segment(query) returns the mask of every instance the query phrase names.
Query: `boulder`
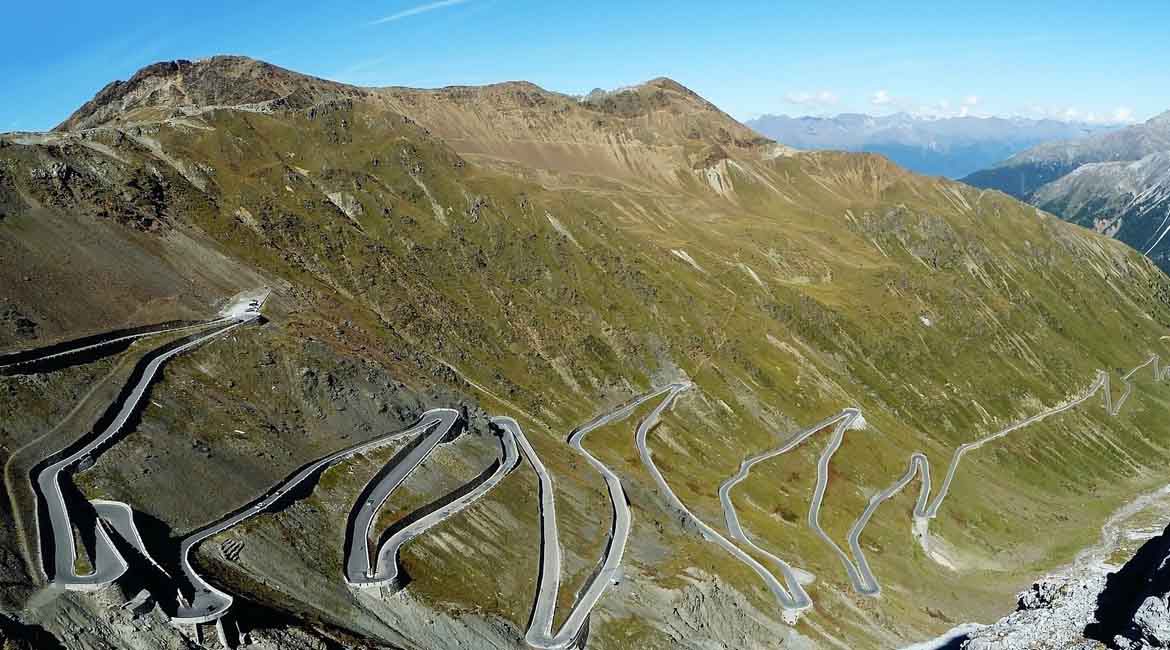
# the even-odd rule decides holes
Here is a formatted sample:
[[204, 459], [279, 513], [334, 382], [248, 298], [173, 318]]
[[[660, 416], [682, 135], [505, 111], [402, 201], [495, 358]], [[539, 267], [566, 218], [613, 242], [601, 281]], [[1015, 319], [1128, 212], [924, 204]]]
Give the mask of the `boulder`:
[[1018, 594], [1017, 599], [1017, 610], [1035, 610], [1051, 605], [1063, 591], [1061, 583], [1049, 581], [1039, 581], [1032, 584], [1030, 588]]
[[1170, 647], [1170, 607], [1168, 607], [1166, 596], [1150, 596], [1144, 600], [1135, 613], [1133, 623], [1143, 641], [1155, 648], [1163, 648]]

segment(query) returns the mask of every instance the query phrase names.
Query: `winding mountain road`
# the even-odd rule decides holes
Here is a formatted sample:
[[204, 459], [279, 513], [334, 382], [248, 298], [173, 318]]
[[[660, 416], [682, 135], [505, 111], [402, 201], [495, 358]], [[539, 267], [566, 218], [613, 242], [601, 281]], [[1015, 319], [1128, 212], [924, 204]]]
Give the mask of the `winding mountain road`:
[[852, 410], [848, 410], [838, 415], [819, 422], [798, 432], [785, 444], [772, 450], [751, 457], [742, 462], [737, 473], [722, 483], [718, 492], [724, 513], [727, 528], [731, 536], [747, 546], [755, 552], [767, 558], [781, 570], [788, 590], [777, 590], [771, 588], [771, 582], [775, 581], [775, 576], [766, 581], [784, 610], [804, 610], [812, 605], [812, 601], [801, 585], [793, 568], [777, 556], [762, 548], [752, 541], [742, 526], [731, 498], [731, 492], [736, 486], [747, 478], [755, 465], [788, 452], [813, 434], [835, 424], [843, 423]]
[[[372, 554], [370, 538], [378, 512], [392, 495], [449, 436], [460, 420], [460, 412], [444, 408], [428, 410], [412, 427], [354, 445], [307, 464], [245, 506], [188, 535], [180, 544], [179, 566], [193, 593], [190, 603], [182, 601], [173, 620], [178, 623], [202, 623], [219, 620], [232, 606], [234, 597], [208, 583], [190, 564], [190, 554], [200, 543], [260, 513], [276, 509], [291, 491], [340, 461], [415, 436], [367, 486], [348, 518], [344, 579], [354, 588], [398, 583], [398, 555], [405, 544], [481, 500], [526, 459], [538, 477], [541, 542], [538, 585], [524, 642], [535, 650], [567, 650], [584, 643], [590, 615], [608, 588], [620, 579], [621, 566], [632, 525], [631, 508], [620, 477], [584, 447], [589, 432], [629, 417], [638, 407], [657, 398], [663, 398], [636, 427], [634, 441], [639, 457], [668, 507], [693, 524], [703, 536], [752, 569], [760, 577], [786, 614], [807, 610], [813, 603], [801, 583], [807, 575], [760, 545], [741, 524], [732, 493], [759, 464], [789, 452], [816, 434], [831, 429], [827, 443], [817, 458], [817, 477], [805, 523], [838, 556], [855, 591], [873, 597], [882, 592], [861, 546], [860, 537], [880, 506], [918, 479], [920, 487], [913, 511], [917, 541], [926, 548], [929, 520], [936, 518], [965, 455], [1009, 434], [1080, 406], [1102, 392], [1106, 414], [1116, 417], [1133, 393], [1133, 376], [1149, 366], [1157, 382], [1170, 378], [1170, 367], [1163, 367], [1157, 354], [1121, 376], [1122, 392], [1114, 401], [1108, 372], [1099, 371], [1093, 384], [1080, 395], [956, 448], [937, 493], [932, 492], [930, 460], [919, 450], [910, 455], [905, 472], [888, 487], [873, 495], [847, 534], [848, 553], [821, 527], [820, 515], [828, 485], [830, 466], [848, 431], [866, 427], [862, 410], [853, 406], [793, 434], [780, 446], [745, 459], [717, 491], [727, 528], [727, 537], [698, 518], [679, 498], [656, 465], [647, 438], [663, 414], [692, 383], [678, 382], [644, 393], [572, 430], [566, 441], [604, 480], [613, 512], [603, 556], [576, 596], [559, 630], [553, 631], [555, 608], [561, 585], [562, 554], [557, 523], [553, 480], [515, 418], [493, 417], [490, 422], [499, 430], [500, 455], [485, 470], [459, 488], [404, 517], [387, 531]], [[259, 319], [266, 292], [243, 294], [215, 319], [202, 323], [126, 330], [0, 357], [0, 369], [37, 363], [149, 336], [190, 331], [194, 334], [147, 354], [108, 414], [109, 422], [66, 457], [40, 470], [35, 481], [49, 528], [41, 530], [42, 568], [51, 582], [72, 590], [94, 590], [118, 579], [129, 567], [110, 534], [117, 534], [153, 565], [166, 573], [151, 556], [135, 524], [133, 510], [122, 502], [91, 500], [94, 517], [92, 572], [79, 573], [73, 522], [61, 482], [83, 459], [95, 457], [127, 427], [166, 361]], [[755, 558], [764, 557], [774, 571]], [[47, 561], [51, 547], [52, 577]]]
[[163, 574], [167, 575], [166, 571], [150, 554], [135, 522], [133, 509], [127, 504], [117, 501], [96, 499], [89, 501], [100, 519], [133, 547], [140, 554]]
[[[1133, 391], [1131, 379], [1138, 371], [1152, 365], [1155, 381], [1164, 381], [1170, 374], [1170, 368], [1160, 368], [1158, 354], [1148, 359], [1121, 377], [1125, 388], [1115, 403], [1112, 398], [1109, 374], [1099, 370], [1096, 381], [1080, 396], [1012, 424], [1002, 429], [956, 448], [939, 491], [931, 498], [932, 491], [929, 460], [921, 451], [911, 454], [906, 472], [889, 487], [872, 496], [866, 508], [851, 527], [847, 541], [853, 557], [844, 551], [820, 525], [820, 511], [827, 487], [830, 461], [842, 443], [847, 430], [864, 427], [864, 419], [859, 408], [846, 408], [836, 415], [800, 431], [779, 447], [750, 458], [742, 463], [738, 472], [722, 484], [719, 493], [728, 528], [732, 536], [776, 564], [784, 575], [791, 593], [778, 593], [773, 586], [778, 580], [761, 575], [776, 596], [781, 608], [787, 611], [799, 611], [807, 608], [811, 603], [789, 565], [751, 540], [741, 525], [731, 495], [732, 489], [746, 478], [756, 464], [790, 451], [813, 434], [835, 425], [829, 441], [818, 460], [817, 479], [807, 518], [808, 525], [834, 552], [842, 562], [853, 588], [862, 595], [877, 596], [882, 592], [860, 545], [860, 536], [880, 505], [896, 495], [916, 478], [921, 478], [920, 489], [913, 514], [921, 534], [915, 538], [923, 544], [928, 521], [936, 517], [949, 491], [961, 461], [967, 453], [1028, 426], [1081, 405], [1103, 390], [1105, 411], [1115, 417]], [[758, 566], [752, 561], [747, 563], [755, 570]]]
[[122, 343], [128, 343], [143, 338], [204, 328], [229, 322], [231, 318], [222, 318], [213, 321], [176, 325], [166, 323], [139, 328], [134, 331], [92, 336], [56, 344], [41, 348], [14, 353], [0, 355], [0, 374], [19, 373], [21, 368]]
[[369, 538], [377, 514], [391, 494], [413, 473], [450, 431], [459, 419], [459, 412], [452, 409], [435, 409], [426, 413], [423, 422], [409, 432], [422, 431], [409, 450], [396, 464], [389, 466], [385, 475], [374, 480], [366, 489], [349, 517], [347, 536], [351, 546], [346, 550], [345, 575], [347, 582], [354, 585], [379, 584], [385, 582], [377, 575], [376, 566], [372, 564], [369, 546]]
[[87, 443], [65, 458], [44, 468], [38, 475], [36, 483], [45, 504], [45, 511], [48, 516], [51, 534], [42, 538], [42, 560], [51, 545], [53, 556], [53, 573], [51, 581], [68, 589], [94, 589], [115, 580], [126, 570], [127, 564], [114, 547], [103, 526], [97, 526], [92, 572], [88, 574], [77, 573], [75, 565], [78, 558], [71, 517], [61, 486], [61, 474], [121, 433], [126, 424], [137, 411], [143, 398], [164, 364], [172, 358], [221, 336], [257, 318], [259, 314], [252, 314], [241, 318], [229, 320], [227, 325], [214, 326], [210, 333], [194, 336], [191, 340], [152, 357], [123, 401], [110, 423]]
[[[728, 529], [734, 537], [760, 553], [778, 566], [785, 575], [787, 587], [766, 567], [696, 515], [685, 505], [673, 490], [654, 462], [652, 453], [648, 446], [647, 436], [654, 423], [649, 418], [637, 429], [636, 444], [642, 462], [667, 500], [668, 504], [698, 528], [703, 538], [715, 544], [749, 567], [762, 579], [769, 590], [780, 603], [789, 605], [788, 610], [799, 611], [811, 606], [811, 600], [801, 586], [795, 571], [778, 557], [756, 546], [742, 529], [735, 514], [728, 518]], [[737, 480], [729, 484], [725, 483], [720, 490], [721, 494], [736, 484]], [[667, 401], [672, 400], [678, 393], [673, 391]], [[741, 465], [741, 471], [746, 477], [746, 471]]]
[[670, 395], [639, 425], [639, 431], [654, 427], [661, 413], [679, 392], [690, 388], [690, 383], [676, 383], [642, 395], [593, 419], [570, 433], [568, 441], [604, 478], [612, 505], [613, 517], [607, 545], [601, 561], [578, 595], [560, 629], [554, 634], [552, 630], [556, 601], [560, 589], [562, 556], [556, 519], [554, 486], [550, 475], [516, 421], [509, 417], [494, 417], [491, 421], [512, 435], [538, 477], [541, 526], [541, 560], [536, 598], [525, 640], [530, 647], [540, 650], [564, 650], [578, 645], [591, 612], [606, 590], [619, 578], [622, 560], [631, 524], [630, 508], [620, 480], [615, 473], [586, 450], [583, 445], [584, 438], [591, 431], [627, 417], [640, 405], [666, 393]]
[[194, 590], [192, 600], [185, 606], [180, 606], [173, 620], [185, 623], [202, 623], [212, 621], [226, 614], [235, 600], [232, 596], [216, 588], [199, 575], [190, 562], [190, 552], [203, 541], [235, 526], [245, 520], [271, 509], [291, 490], [330, 466], [349, 458], [392, 443], [418, 432], [441, 439], [458, 419], [458, 412], [451, 409], [434, 409], [425, 413], [417, 424], [406, 430], [385, 435], [344, 449], [304, 466], [287, 479], [271, 488], [266, 494], [220, 520], [188, 535], [180, 542], [180, 568]]
[[457, 496], [449, 502], [415, 518], [413, 513], [405, 518], [411, 522], [397, 530], [379, 544], [376, 563], [363, 582], [358, 583], [351, 577], [347, 577], [350, 583], [365, 586], [395, 584], [399, 578], [398, 555], [405, 544], [470, 506], [495, 488], [519, 463], [519, 455], [515, 438], [510, 431], [505, 430], [500, 437], [500, 455], [489, 469], [456, 491]]
[[84, 337], [32, 349], [0, 354], [0, 375], [19, 374], [27, 367], [71, 356], [122, 343], [130, 343], [142, 338], [202, 329], [227, 324], [259, 313], [270, 292], [268, 288], [241, 292], [228, 301], [228, 305], [218, 314], [219, 318], [208, 321], [194, 322], [180, 322], [174, 321], [113, 331]]

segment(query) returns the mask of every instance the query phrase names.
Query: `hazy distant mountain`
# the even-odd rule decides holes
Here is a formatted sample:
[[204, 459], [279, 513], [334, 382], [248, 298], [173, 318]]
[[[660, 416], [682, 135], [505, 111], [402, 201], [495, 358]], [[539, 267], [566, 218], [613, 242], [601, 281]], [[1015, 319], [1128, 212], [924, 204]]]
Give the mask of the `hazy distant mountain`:
[[962, 180], [978, 187], [997, 189], [1027, 201], [1040, 187], [1065, 175], [1087, 163], [1135, 161], [1157, 152], [1170, 151], [1170, 110], [1141, 124], [1072, 141], [1045, 143], [1017, 154], [989, 168], [972, 174]]
[[1020, 153], [988, 169], [969, 175], [963, 182], [982, 188], [996, 189], [1030, 202], [1069, 221], [1092, 228], [1121, 240], [1146, 253], [1164, 269], [1170, 269], [1170, 251], [1161, 247], [1170, 243], [1164, 239], [1170, 215], [1170, 111], [1145, 122], [1121, 130], [1072, 141], [1043, 144]]
[[989, 166], [1037, 144], [1058, 140], [1074, 139], [1111, 130], [1118, 127], [1046, 120], [969, 117], [937, 118], [916, 117], [903, 112], [886, 116], [872, 116], [861, 114], [842, 114], [832, 118], [766, 115], [746, 123], [755, 130], [782, 143], [801, 149], [860, 151], [879, 153], [912, 170], [923, 173], [958, 178]]

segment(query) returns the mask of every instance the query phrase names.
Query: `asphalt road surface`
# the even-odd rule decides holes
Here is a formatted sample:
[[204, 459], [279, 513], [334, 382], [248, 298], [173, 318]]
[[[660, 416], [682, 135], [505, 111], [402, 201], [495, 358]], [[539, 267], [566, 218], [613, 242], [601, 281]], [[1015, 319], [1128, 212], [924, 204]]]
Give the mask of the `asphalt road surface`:
[[203, 541], [231, 528], [246, 519], [273, 508], [288, 491], [330, 466], [350, 457], [390, 444], [414, 433], [438, 430], [444, 433], [453, 425], [458, 417], [458, 412], [451, 409], [435, 409], [425, 413], [416, 425], [404, 431], [388, 434], [339, 451], [303, 467], [289, 478], [273, 487], [264, 495], [219, 521], [196, 531], [183, 539], [180, 545], [180, 568], [195, 591], [189, 604], [180, 606], [173, 620], [188, 623], [208, 622], [219, 618], [226, 614], [234, 601], [233, 597], [212, 585], [199, 575], [190, 562], [190, 552]]
[[587, 451], [583, 445], [584, 438], [591, 431], [627, 417], [640, 405], [666, 393], [670, 395], [642, 423], [639, 429], [652, 427], [661, 413], [678, 392], [689, 388], [690, 384], [674, 384], [640, 396], [615, 409], [601, 415], [573, 431], [568, 438], [569, 444], [586, 458], [590, 465], [602, 475], [606, 483], [613, 509], [613, 519], [608, 543], [601, 561], [579, 594], [558, 631], [554, 634], [552, 630], [556, 602], [559, 591], [562, 559], [557, 529], [553, 481], [515, 419], [504, 417], [493, 418], [493, 422], [513, 434], [523, 454], [537, 473], [540, 485], [541, 553], [537, 595], [531, 620], [525, 636], [528, 646], [541, 650], [564, 650], [575, 646], [579, 643], [589, 615], [606, 590], [619, 579], [623, 555], [631, 524], [631, 514], [624, 490], [616, 474]]
[[1115, 417], [1134, 389], [1130, 379], [1139, 371], [1152, 365], [1155, 381], [1165, 380], [1170, 374], [1170, 368], [1160, 367], [1158, 355], [1153, 356], [1121, 377], [1124, 387], [1118, 400], [1113, 402], [1109, 374], [1100, 370], [1096, 380], [1084, 394], [956, 448], [939, 491], [931, 498], [932, 489], [929, 459], [920, 450], [911, 455], [906, 472], [889, 487], [875, 494], [851, 528], [847, 540], [852, 556], [844, 551], [820, 525], [820, 512], [828, 482], [830, 461], [841, 445], [848, 430], [863, 427], [864, 420], [858, 408], [846, 408], [836, 415], [798, 432], [778, 448], [749, 458], [741, 465], [738, 473], [723, 483], [720, 489], [720, 497], [730, 535], [778, 565], [784, 575], [790, 591], [778, 591], [776, 577], [761, 575], [756, 562], [735, 554], [763, 577], [784, 611], [798, 611], [805, 609], [811, 604], [790, 566], [752, 541], [741, 525], [731, 498], [731, 490], [746, 477], [754, 465], [787, 452], [818, 431], [834, 426], [829, 442], [818, 459], [817, 481], [807, 518], [808, 525], [839, 557], [855, 590], [862, 595], [877, 596], [882, 591], [860, 545], [860, 537], [879, 506], [896, 495], [916, 478], [920, 478], [920, 490], [914, 511], [918, 542], [923, 545], [928, 531], [927, 522], [936, 517], [949, 491], [961, 461], [967, 453], [1037, 422], [1075, 408], [1103, 391], [1106, 412]]
[[371, 581], [382, 582], [372, 564], [369, 546], [369, 537], [378, 512], [389, 497], [417, 468], [433, 451], [459, 419], [459, 413], [452, 409], [436, 409], [427, 412], [423, 423], [413, 430], [422, 430], [410, 451], [366, 492], [367, 496], [365, 500], [356, 504], [349, 521], [351, 546], [347, 551], [345, 575], [348, 582], [357, 586]]
[[451, 517], [461, 512], [491, 491], [516, 467], [519, 461], [519, 454], [515, 438], [510, 431], [504, 430], [500, 438], [501, 450], [500, 456], [486, 472], [478, 476], [459, 490], [462, 494], [450, 502], [422, 516], [396, 531], [381, 543], [377, 551], [377, 560], [374, 570], [364, 582], [358, 583], [350, 578], [351, 583], [365, 585], [395, 584], [399, 577], [398, 554], [405, 544]]
[[118, 435], [135, 412], [161, 367], [172, 358], [221, 336], [255, 319], [258, 315], [251, 315], [239, 320], [230, 320], [227, 325], [214, 326], [213, 330], [151, 359], [137, 382], [132, 388], [111, 422], [85, 445], [69, 456], [43, 469], [37, 477], [37, 486], [45, 502], [51, 534], [42, 539], [42, 558], [51, 547], [54, 560], [52, 582], [68, 589], [93, 589], [117, 579], [127, 568], [125, 561], [114, 547], [103, 526], [96, 530], [94, 556], [90, 559], [94, 570], [88, 574], [79, 574], [74, 567], [78, 557], [74, 538], [72, 522], [61, 486], [61, 474], [71, 468], [80, 460]]

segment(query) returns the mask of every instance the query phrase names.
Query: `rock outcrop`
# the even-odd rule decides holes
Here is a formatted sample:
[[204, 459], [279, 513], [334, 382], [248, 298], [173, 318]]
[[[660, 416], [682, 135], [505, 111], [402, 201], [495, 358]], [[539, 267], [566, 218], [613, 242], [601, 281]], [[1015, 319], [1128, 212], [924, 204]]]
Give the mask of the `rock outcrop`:
[[164, 117], [173, 111], [186, 107], [241, 106], [289, 98], [292, 103], [305, 107], [328, 99], [362, 96], [367, 92], [359, 88], [298, 73], [264, 62], [240, 56], [216, 56], [195, 61], [179, 60], [155, 63], [141, 69], [127, 81], [113, 81], [56, 127], [54, 131], [77, 131], [113, 123], [129, 122], [137, 118]]
[[1019, 595], [1017, 610], [1003, 619], [972, 634], [961, 647], [967, 650], [1084, 650], [1104, 648], [1127, 650], [1170, 648], [1170, 539], [1169, 531], [1146, 542], [1126, 564], [1111, 573], [1101, 564], [1090, 565], [1068, 573], [1039, 580]]

